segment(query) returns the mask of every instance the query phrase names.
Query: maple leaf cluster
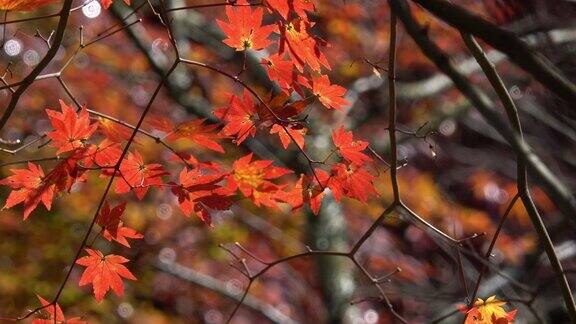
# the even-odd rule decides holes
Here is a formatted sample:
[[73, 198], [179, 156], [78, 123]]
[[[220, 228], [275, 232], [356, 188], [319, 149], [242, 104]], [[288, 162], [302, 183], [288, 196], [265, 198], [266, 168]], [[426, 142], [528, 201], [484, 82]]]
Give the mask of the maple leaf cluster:
[[[166, 174], [158, 163], [145, 165], [138, 151], [131, 152], [119, 163], [122, 153], [119, 143], [105, 136], [98, 144], [92, 144], [90, 141], [99, 128], [97, 123], [91, 123], [89, 114], [86, 108], [82, 108], [77, 111], [60, 100], [61, 111], [47, 109], [46, 112], [53, 129], [45, 135], [50, 139], [50, 145], [54, 147], [59, 161], [49, 172], [45, 172], [39, 165], [29, 162], [26, 169], [11, 169], [12, 175], [0, 181], [0, 185], [6, 185], [12, 189], [3, 208], [10, 208], [20, 204], [24, 205], [23, 217], [25, 221], [41, 202], [50, 211], [55, 195], [65, 192], [69, 192], [75, 183], [87, 181], [86, 172], [90, 170], [101, 171], [101, 177], [115, 177], [115, 192], [121, 194], [133, 191], [141, 200], [149, 187], [161, 184], [160, 176]], [[126, 258], [112, 254], [104, 255], [99, 251], [92, 249], [86, 249], [88, 256], [78, 259], [76, 263], [86, 267], [79, 285], [91, 283], [97, 300], [101, 301], [108, 290], [112, 289], [118, 295], [123, 295], [123, 284], [121, 278], [137, 280], [122, 263], [129, 262]], [[129, 239], [141, 239], [143, 236], [132, 228], [125, 226], [121, 218], [127, 202], [123, 202], [111, 209], [106, 201], [95, 220], [102, 229], [101, 236], [109, 241], [113, 241], [130, 248]], [[64, 321], [61, 311], [56, 306], [56, 313], [49, 316], [58, 321]], [[45, 304], [44, 300], [40, 299], [41, 303]]]
[[63, 312], [61, 308], [58, 304], [52, 304], [40, 296], [37, 296], [42, 306], [45, 307], [44, 310], [47, 314], [47, 318], [35, 318], [32, 322], [32, 324], [52, 324], [56, 323], [79, 324], [86, 324], [87, 322], [82, 320], [80, 317], [68, 318], [65, 317]]
[[[242, 0], [226, 7], [226, 21], [218, 20], [218, 24], [226, 36], [223, 42], [238, 51], [265, 50], [270, 54], [261, 60], [271, 80], [275, 82], [281, 90], [279, 94], [260, 97], [252, 90], [245, 88], [241, 95], [228, 94], [228, 104], [216, 110], [215, 115], [225, 123], [220, 135], [233, 138], [237, 145], [256, 135], [259, 130], [278, 135], [282, 148], [287, 149], [293, 145], [304, 154], [308, 130], [305, 115], [307, 108], [311, 106], [310, 99], [316, 99], [319, 104], [329, 110], [341, 110], [350, 104], [345, 98], [346, 89], [331, 82], [328, 75], [322, 73], [323, 69], [330, 70], [330, 65], [322, 50], [329, 44], [312, 33], [314, 23], [308, 19], [308, 13], [315, 11], [314, 2], [303, 0], [268, 0], [258, 5]], [[371, 197], [377, 195], [373, 183], [375, 177], [370, 170], [371, 158], [363, 152], [368, 148], [368, 142], [354, 141], [352, 132], [346, 132], [342, 127], [332, 133], [335, 151], [343, 158], [342, 162], [329, 165], [324, 161], [320, 163], [330, 168], [314, 168], [311, 175], [301, 175], [295, 184], [287, 187], [272, 186], [260, 180], [267, 176], [253, 173], [238, 187], [246, 197], [250, 198], [259, 206], [275, 207], [278, 202], [286, 202], [296, 209], [308, 203], [315, 214], [319, 212], [325, 189], [330, 188], [337, 200], [347, 196], [364, 202]], [[263, 25], [265, 9], [276, 24]], [[269, 189], [263, 191], [254, 189], [255, 183], [261, 183]], [[234, 167], [251, 166], [245, 160], [239, 161]]]
[[[70, 192], [75, 184], [89, 181], [88, 173], [94, 172], [101, 178], [109, 180], [119, 201], [114, 205], [104, 196], [95, 217], [95, 224], [101, 228], [97, 236], [130, 249], [130, 240], [142, 239], [143, 235], [125, 224], [122, 218], [127, 206], [127, 201], [132, 194], [139, 200], [143, 200], [151, 189], [165, 190], [174, 195], [183, 214], [187, 216], [194, 215], [210, 226], [213, 212], [227, 210], [238, 200], [247, 200], [261, 208], [279, 208], [284, 204], [295, 210], [308, 205], [315, 214], [319, 213], [326, 190], [331, 189], [337, 202], [346, 197], [364, 202], [378, 195], [374, 187], [375, 167], [372, 158], [366, 154], [367, 142], [354, 139], [352, 132], [340, 127], [332, 132], [333, 150], [322, 162], [309, 160], [310, 173], [295, 175], [292, 170], [274, 165], [274, 161], [257, 159], [253, 153], [245, 154], [228, 166], [218, 163], [201, 161], [191, 153], [174, 149], [169, 145], [179, 143], [216, 153], [226, 153], [221, 141], [228, 138], [238, 146], [261, 131], [278, 136], [282, 148], [289, 149], [292, 145], [308, 158], [305, 150], [308, 131], [305, 112], [315, 102], [329, 110], [341, 110], [349, 104], [344, 97], [347, 90], [331, 81], [321, 70], [331, 68], [321, 49], [329, 44], [312, 33], [313, 22], [308, 19], [308, 13], [315, 10], [313, 2], [302, 0], [267, 0], [255, 8], [244, 0], [239, 0], [226, 6], [227, 21], [216, 21], [226, 35], [224, 43], [240, 51], [267, 49], [270, 55], [262, 60], [271, 80], [278, 84], [280, 92], [261, 97], [246, 85], [242, 95], [228, 94], [227, 105], [213, 111], [223, 125], [212, 123], [204, 119], [195, 119], [177, 124], [162, 116], [148, 117], [145, 132], [111, 118], [93, 117], [94, 113], [84, 107], [76, 109], [60, 100], [60, 110], [45, 110], [53, 130], [45, 134], [56, 155], [54, 165], [48, 169], [31, 162], [25, 168], [9, 170], [13, 173], [0, 182], [11, 189], [4, 208], [23, 205], [23, 219], [27, 220], [40, 204], [50, 211], [54, 197]], [[91, 246], [83, 246], [86, 254], [75, 262], [85, 268], [79, 282], [80, 286], [91, 285], [97, 301], [101, 301], [110, 290], [120, 296], [124, 293], [124, 280], [137, 280], [126, 266], [129, 260], [121, 255], [102, 253]], [[173, 154], [172, 161], [179, 164], [178, 174], [172, 174], [161, 164], [146, 160], [138, 149], [130, 148], [130, 144], [139, 144], [138, 131], [169, 148]], [[51, 304], [40, 298], [53, 321], [66, 321], [58, 305]], [[262, 26], [265, 11], [276, 23]], [[27, 8], [22, 0], [14, 10]], [[101, 0], [106, 8], [112, 1]]]
[[513, 323], [517, 312], [517, 310], [513, 310], [508, 313], [504, 308], [506, 302], [497, 299], [496, 296], [491, 296], [485, 300], [485, 301], [479, 298], [475, 301], [474, 305], [469, 310], [464, 307], [460, 308], [462, 312], [466, 313], [465, 324], [506, 324]]
[[[252, 97], [254, 93], [245, 90], [241, 97], [231, 94], [228, 106], [217, 110], [216, 115], [226, 124], [221, 133], [227, 136], [234, 136], [238, 145], [255, 135], [257, 129], [267, 129], [270, 133], [278, 135], [285, 149], [293, 141], [300, 149], [304, 149], [304, 136], [308, 131], [300, 117], [308, 105], [308, 98], [316, 98], [325, 108], [340, 110], [349, 104], [345, 98], [346, 88], [331, 83], [327, 75], [322, 74], [322, 68], [330, 70], [330, 65], [321, 48], [328, 46], [327, 42], [314, 35], [311, 30], [314, 25], [308, 18], [307, 13], [315, 10], [313, 2], [304, 0], [274, 0], [264, 1], [263, 5], [275, 20], [275, 24], [262, 25], [264, 8], [251, 6], [244, 0], [240, 0], [225, 8], [227, 21], [217, 20], [218, 24], [226, 36], [224, 43], [238, 51], [257, 50], [266, 49], [271, 54], [261, 60], [271, 80], [276, 82], [282, 91], [280, 95], [256, 102]], [[290, 100], [293, 93], [299, 94], [300, 100]]]

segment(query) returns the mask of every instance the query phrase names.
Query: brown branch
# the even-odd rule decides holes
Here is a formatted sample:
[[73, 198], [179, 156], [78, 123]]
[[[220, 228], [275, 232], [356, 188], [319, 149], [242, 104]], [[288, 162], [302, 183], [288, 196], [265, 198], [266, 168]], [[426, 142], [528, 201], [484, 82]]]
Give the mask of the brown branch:
[[73, 0], [65, 0], [62, 8], [60, 12], [60, 19], [56, 31], [52, 45], [44, 57], [39, 63], [26, 77], [16, 91], [12, 94], [11, 99], [2, 116], [0, 119], [0, 131], [5, 125], [18, 104], [20, 98], [32, 83], [34, 82], [36, 78], [52, 60], [55, 56], [61, 45], [66, 28]]
[[[485, 259], [489, 260], [491, 256], [497, 240], [505, 222], [507, 219], [509, 214], [519, 197], [518, 192], [510, 201], [506, 210], [502, 217], [501, 217], [496, 230], [491, 241], [488, 249], [485, 254]], [[479, 289], [481, 282], [488, 268], [485, 264], [483, 264], [475, 284], [474, 289], [469, 300], [468, 306], [471, 307], [474, 303], [475, 298]]]
[[389, 105], [388, 130], [390, 145], [390, 165], [394, 167], [390, 167], [390, 176], [394, 200], [395, 204], [400, 204], [401, 202], [397, 176], [397, 170], [396, 166], [398, 161], [397, 153], [396, 128], [396, 112], [397, 108], [396, 103], [396, 86], [395, 82], [396, 74], [396, 54], [397, 48], [396, 44], [397, 40], [397, 16], [391, 11], [390, 22], [390, 37], [388, 63], [388, 89]]
[[517, 65], [529, 73], [539, 82], [551, 91], [569, 103], [576, 102], [576, 85], [569, 80], [541, 54], [533, 50], [515, 34], [499, 27], [479, 16], [474, 14], [459, 6], [444, 0], [412, 0], [439, 18], [454, 27], [460, 31], [477, 36], [485, 41], [494, 48], [504, 53]]
[[[241, 300], [241, 297], [229, 291], [226, 287], [226, 285], [217, 279], [177, 263], [156, 262], [155, 267], [156, 268], [177, 278], [201, 287], [208, 289], [237, 302]], [[244, 300], [244, 305], [250, 309], [260, 314], [269, 320], [274, 323], [297, 323], [279, 310], [264, 301], [252, 296], [247, 295]]]
[[92, 218], [91, 222], [73, 259], [66, 273], [65, 277], [58, 290], [55, 296], [49, 304], [33, 309], [23, 316], [18, 318], [19, 321], [27, 318], [41, 310], [47, 307], [56, 305], [67, 283], [84, 248], [95, 225], [99, 213], [108, 195], [115, 177], [118, 173], [120, 169], [120, 166], [128, 152], [130, 147], [133, 142], [138, 131], [142, 125], [145, 118], [152, 106], [163, 85], [166, 80], [178, 65], [178, 61], [176, 61], [159, 83], [149, 101], [125, 146], [117, 162], [114, 166], [114, 171], [109, 180], [101, 197], [96, 210]]
[[406, 30], [424, 53], [442, 72], [452, 79], [456, 87], [472, 104], [484, 118], [508, 143], [522, 158], [531, 172], [547, 194], [560, 210], [565, 217], [576, 224], [576, 199], [568, 188], [555, 176], [544, 162], [535, 154], [530, 146], [519, 138], [508, 124], [502, 120], [500, 114], [491, 108], [493, 105], [485, 95], [472, 85], [454, 66], [447, 55], [434, 43], [428, 37], [422, 28], [414, 19], [405, 0], [388, 0], [401, 19]]
[[[538, 235], [540, 240], [543, 245], [552, 267], [558, 279], [563, 295], [566, 306], [572, 322], [576, 324], [576, 304], [569, 283], [565, 274], [560, 260], [554, 249], [554, 246], [542, 218], [533, 201], [528, 184], [528, 177], [526, 164], [522, 156], [518, 153], [517, 162], [517, 182], [518, 192]], [[502, 80], [493, 65], [487, 58], [479, 44], [475, 41], [473, 37], [467, 34], [463, 34], [463, 38], [467, 46], [482, 68], [487, 78], [496, 92], [502, 103], [510, 122], [523, 143], [522, 129], [517, 108]]]

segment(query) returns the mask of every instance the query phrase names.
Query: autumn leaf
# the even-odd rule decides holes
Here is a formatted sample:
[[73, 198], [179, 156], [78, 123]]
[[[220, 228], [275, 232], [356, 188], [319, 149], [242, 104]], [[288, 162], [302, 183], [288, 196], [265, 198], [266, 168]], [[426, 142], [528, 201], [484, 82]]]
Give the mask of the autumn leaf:
[[227, 178], [227, 188], [232, 192], [239, 190], [246, 197], [252, 200], [256, 206], [276, 207], [280, 197], [278, 196], [281, 186], [269, 181], [283, 176], [292, 172], [292, 171], [284, 168], [278, 167], [272, 165], [273, 161], [267, 160], [260, 160], [252, 161], [253, 154], [251, 153], [234, 162], [232, 172]]
[[290, 96], [285, 93], [281, 93], [276, 96], [268, 100], [266, 105], [261, 103], [256, 106], [259, 124], [265, 127], [268, 127], [276, 123], [282, 122], [275, 117], [287, 122], [300, 122], [295, 118], [303, 112], [307, 105], [305, 100], [290, 102]]
[[101, 133], [111, 142], [120, 143], [129, 139], [132, 134], [132, 130], [129, 128], [119, 124], [109, 119], [99, 118], [98, 121], [98, 127]]
[[256, 123], [259, 119], [255, 105], [249, 90], [244, 90], [242, 98], [232, 95], [231, 97], [229, 106], [218, 109], [215, 113], [216, 117], [224, 121], [225, 125], [222, 129], [222, 133], [227, 136], [235, 136], [238, 145], [245, 141], [250, 136], [254, 136], [256, 133]]
[[273, 25], [262, 26], [263, 8], [258, 8], [253, 11], [245, 0], [238, 0], [235, 6], [226, 6], [226, 14], [228, 22], [217, 20], [217, 23], [227, 37], [223, 42], [238, 51], [243, 51], [249, 49], [260, 50], [267, 47], [271, 43], [268, 39], [269, 35], [277, 28]]
[[54, 129], [55, 130], [46, 134], [52, 141], [52, 145], [58, 149], [56, 153], [57, 154], [74, 150], [78, 148], [84, 147], [85, 143], [97, 128], [97, 124], [90, 124], [89, 115], [86, 109], [83, 107], [79, 114], [71, 107], [67, 105], [64, 101], [60, 100], [60, 104], [62, 112], [58, 112], [53, 110], [47, 109], [46, 112]]
[[12, 175], [0, 181], [0, 185], [8, 185], [12, 190], [9, 195], [5, 204], [4, 208], [10, 208], [22, 203], [24, 204], [24, 220], [26, 220], [32, 211], [37, 207], [39, 203], [43, 203], [47, 210], [51, 209], [52, 202], [55, 190], [55, 184], [50, 184], [45, 181], [45, 175], [43, 169], [38, 165], [28, 162], [28, 169], [11, 169]]
[[267, 70], [270, 80], [275, 81], [279, 84], [282, 89], [286, 91], [291, 88], [295, 78], [294, 77], [293, 69], [294, 63], [289, 60], [283, 60], [282, 55], [276, 54], [266, 58], [262, 59], [261, 62]]
[[517, 310], [513, 310], [507, 313], [503, 306], [507, 303], [497, 299], [496, 296], [492, 296], [485, 300], [478, 298], [471, 309], [467, 310], [464, 306], [463, 310], [466, 314], [465, 324], [504, 324], [513, 323]]
[[314, 3], [310, 0], [265, 0], [264, 3], [270, 10], [278, 12], [286, 21], [289, 16], [290, 10], [291, 10], [301, 17], [306, 17], [306, 10], [311, 12], [315, 10]]
[[306, 106], [306, 101], [289, 102], [289, 96], [282, 92], [268, 102], [267, 107], [261, 104], [257, 106], [259, 121], [259, 125], [266, 127], [270, 126], [270, 134], [278, 134], [283, 147], [287, 149], [291, 142], [295, 142], [301, 150], [305, 145], [305, 135], [307, 131], [302, 122], [295, 118], [302, 113]]
[[134, 191], [138, 199], [142, 200], [150, 187], [162, 185], [162, 176], [167, 174], [161, 164], [145, 164], [141, 155], [137, 150], [133, 152], [129, 152], [122, 162], [119, 169], [120, 175], [116, 183], [115, 192], [119, 194], [126, 193], [132, 190]]
[[[114, 0], [100, 0], [102, 4], [102, 6], [106, 9], [107, 9], [112, 5], [113, 1]], [[128, 5], [130, 5], [131, 1], [129, 0], [124, 0], [124, 2]]]
[[343, 125], [335, 131], [333, 131], [332, 136], [333, 142], [341, 156], [348, 161], [349, 161], [358, 165], [362, 165], [373, 160], [370, 157], [361, 152], [367, 148], [369, 143], [361, 140], [353, 141], [353, 134], [351, 131], [347, 132], [345, 131]]
[[124, 226], [122, 221], [120, 219], [126, 207], [126, 201], [112, 208], [105, 202], [101, 209], [97, 219], [97, 224], [103, 228], [102, 237], [109, 241], [113, 240], [126, 247], [131, 247], [127, 239], [129, 238], [134, 239], [140, 239], [144, 236], [135, 230], [129, 227]]
[[183, 138], [190, 140], [196, 144], [208, 149], [224, 154], [224, 150], [220, 144], [215, 141], [215, 140], [223, 137], [214, 131], [219, 127], [215, 124], [209, 125], [205, 125], [205, 119], [196, 119], [177, 125], [166, 138], [168, 141]]
[[379, 195], [378, 194], [374, 186], [375, 177], [363, 167], [355, 165], [346, 165], [338, 162], [337, 164], [333, 165], [330, 179], [328, 181], [328, 186], [332, 191], [336, 200], [339, 201], [344, 197], [353, 198], [365, 203], [370, 197]]
[[109, 241], [113, 240], [126, 247], [131, 248], [130, 244], [127, 239], [142, 239], [144, 236], [140, 233], [132, 228], [123, 225], [123, 221], [120, 221], [115, 233], [113, 233], [107, 230], [103, 230], [102, 237]]
[[0, 10], [21, 11], [27, 11], [35, 9], [42, 6], [61, 1], [62, 0], [0, 0]]
[[286, 23], [280, 24], [280, 32], [281, 36], [279, 44], [279, 55], [287, 52], [298, 71], [303, 72], [306, 65], [310, 67], [313, 71], [320, 72], [322, 66], [328, 69], [331, 68], [327, 59], [320, 49], [328, 44], [326, 42], [308, 33], [308, 30], [315, 25], [304, 18], [299, 18]]
[[313, 77], [312, 82], [312, 92], [326, 108], [339, 110], [346, 106], [350, 104], [347, 100], [342, 97], [346, 94], [346, 89], [338, 85], [334, 85], [330, 83], [329, 77], [326, 75], [322, 75], [318, 77]]
[[219, 183], [224, 179], [225, 174], [219, 172], [207, 174], [201, 168], [196, 168], [189, 171], [187, 168], [183, 168], [179, 176], [179, 183], [171, 183], [173, 186], [172, 191], [178, 198], [179, 207], [186, 216], [190, 216], [194, 212], [201, 220], [207, 224], [211, 225], [209, 209], [226, 210], [231, 206], [232, 202], [229, 198], [230, 193], [222, 189]]
[[[301, 175], [299, 179], [291, 189], [287, 191], [280, 191], [277, 197], [291, 206], [293, 211], [299, 209], [305, 204], [309, 204], [310, 208], [315, 215], [319, 213], [324, 196], [324, 192], [329, 179], [329, 174], [323, 170], [319, 169], [315, 169], [315, 175]], [[322, 185], [318, 184], [316, 177], [322, 182]]]
[[138, 280], [123, 264], [130, 261], [122, 256], [111, 254], [105, 256], [99, 251], [88, 248], [85, 251], [89, 254], [77, 260], [76, 263], [86, 267], [79, 282], [79, 287], [90, 284], [93, 286], [93, 290], [95, 297], [98, 302], [102, 301], [107, 292], [111, 289], [118, 296], [123, 296], [124, 290], [123, 278], [131, 280]]
[[123, 202], [112, 208], [111, 209], [108, 203], [109, 202], [105, 202], [100, 210], [97, 220], [97, 224], [105, 230], [114, 235], [116, 234], [120, 223], [120, 219], [122, 215], [125, 210], [127, 202]]
[[55, 324], [53, 323], [62, 324], [86, 324], [87, 322], [82, 320], [80, 317], [77, 317], [66, 319], [63, 312], [61, 308], [58, 304], [51, 305], [48, 301], [41, 297], [42, 296], [37, 295], [37, 299], [38, 298], [42, 306], [47, 306], [42, 310], [48, 314], [48, 318], [37, 318], [33, 319], [32, 324]]
[[103, 139], [98, 145], [94, 145], [90, 146], [89, 151], [86, 158], [84, 162], [87, 166], [95, 165], [102, 168], [111, 167], [115, 166], [119, 159], [122, 153], [121, 145], [118, 143], [112, 142], [107, 139]]
[[271, 127], [270, 134], [278, 134], [279, 137], [284, 148], [287, 149], [290, 144], [294, 141], [299, 148], [304, 149], [305, 143], [305, 139], [304, 137], [307, 131], [307, 129], [301, 126], [297, 125], [289, 125], [284, 128], [279, 124], [275, 124]]

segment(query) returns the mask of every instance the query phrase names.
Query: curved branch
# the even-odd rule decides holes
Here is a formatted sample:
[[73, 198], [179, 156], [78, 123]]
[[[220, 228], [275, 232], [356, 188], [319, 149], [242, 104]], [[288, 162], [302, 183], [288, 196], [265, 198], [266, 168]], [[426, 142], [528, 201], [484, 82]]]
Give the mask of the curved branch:
[[458, 6], [443, 0], [412, 0], [439, 18], [460, 31], [477, 36], [496, 49], [504, 53], [517, 65], [529, 73], [539, 82], [551, 91], [561, 98], [570, 103], [576, 102], [576, 85], [569, 80], [541, 54], [532, 50], [529, 46], [513, 33], [501, 28], [486, 20]]
[[[517, 164], [517, 182], [518, 192], [542, 243], [559, 282], [564, 298], [565, 303], [572, 322], [576, 323], [576, 307], [569, 283], [565, 274], [558, 256], [555, 251], [554, 246], [542, 218], [533, 201], [528, 184], [526, 163], [518, 153]], [[508, 116], [509, 120], [519, 137], [523, 141], [522, 129], [517, 108], [499, 75], [493, 65], [488, 59], [480, 46], [473, 37], [467, 34], [462, 34], [463, 38], [467, 46], [482, 68], [487, 78], [498, 95], [503, 105]]]
[[5, 125], [18, 104], [20, 98], [37, 77], [52, 60], [55, 56], [59, 49], [63, 39], [73, 1], [74, 0], [65, 0], [62, 8], [60, 12], [60, 19], [56, 31], [52, 45], [44, 57], [40, 62], [27, 76], [21, 83], [17, 90], [13, 93], [11, 99], [0, 120], [0, 131]]
[[528, 169], [550, 198], [560, 210], [565, 217], [576, 223], [576, 199], [568, 188], [556, 177], [542, 160], [535, 154], [530, 146], [519, 138], [508, 124], [502, 120], [500, 114], [491, 108], [493, 104], [487, 97], [469, 82], [455, 67], [447, 55], [433, 43], [413, 18], [405, 1], [399, 0], [389, 0], [390, 4], [398, 14], [404, 25], [406, 30], [424, 53], [435, 65], [453, 81], [455, 86], [472, 104], [492, 127], [509, 143], [514, 150], [525, 162]]
[[[237, 302], [242, 298], [238, 295], [230, 292], [222, 282], [208, 275], [201, 273], [183, 265], [176, 263], [156, 262], [155, 268], [182, 280], [213, 291]], [[295, 321], [271, 305], [257, 298], [248, 295], [244, 300], [244, 305], [254, 311], [265, 317], [273, 323], [296, 323]]]

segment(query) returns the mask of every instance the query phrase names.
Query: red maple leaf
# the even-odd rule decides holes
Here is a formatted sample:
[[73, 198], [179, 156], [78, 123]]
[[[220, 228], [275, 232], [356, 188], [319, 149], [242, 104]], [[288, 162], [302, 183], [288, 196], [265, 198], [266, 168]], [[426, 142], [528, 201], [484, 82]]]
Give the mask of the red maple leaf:
[[66, 319], [63, 312], [61, 308], [57, 303], [52, 305], [48, 301], [41, 297], [42, 296], [37, 295], [37, 299], [38, 298], [42, 306], [47, 306], [43, 310], [48, 314], [48, 318], [43, 319], [41, 318], [35, 318], [32, 322], [32, 324], [55, 324], [53, 323], [62, 324], [86, 324], [89, 322], [84, 321], [79, 317], [77, 317]]
[[210, 224], [209, 209], [224, 210], [228, 209], [233, 202], [229, 199], [230, 194], [221, 188], [219, 184], [224, 178], [225, 174], [219, 172], [210, 174], [205, 174], [203, 170], [199, 168], [195, 168], [190, 171], [186, 168], [183, 168], [179, 176], [179, 184], [173, 183], [172, 192], [178, 197], [179, 207], [187, 217], [195, 212], [198, 217], [207, 224]]
[[133, 280], [138, 280], [123, 264], [129, 262], [129, 260], [119, 255], [110, 254], [105, 256], [99, 251], [87, 248], [85, 251], [89, 254], [77, 260], [76, 263], [86, 267], [79, 282], [79, 286], [83, 286], [88, 284], [92, 284], [95, 297], [98, 302], [102, 301], [105, 295], [110, 289], [119, 296], [123, 296], [124, 288], [122, 278]]
[[[302, 175], [291, 190], [279, 193], [278, 197], [283, 201], [291, 205], [293, 210], [296, 210], [300, 208], [306, 203], [308, 203], [312, 211], [316, 216], [319, 213], [324, 195], [324, 190], [329, 178], [329, 174], [323, 170], [319, 169], [315, 169], [315, 175], [305, 176], [307, 175]], [[322, 182], [322, 186], [318, 184], [316, 177]]]
[[86, 160], [90, 150], [86, 148], [73, 150], [72, 154], [65, 158], [59, 163], [48, 173], [44, 179], [44, 183], [56, 184], [56, 191], [65, 191], [69, 192], [74, 184], [82, 181], [86, 181], [85, 173], [86, 169], [79, 167], [79, 162]]
[[346, 94], [346, 89], [338, 85], [334, 85], [330, 83], [329, 77], [326, 75], [322, 75], [318, 77], [313, 77], [312, 82], [312, 91], [315, 96], [317, 96], [320, 101], [326, 108], [339, 110], [346, 106], [350, 103], [342, 97]]
[[286, 91], [291, 88], [295, 78], [293, 73], [294, 69], [293, 70], [294, 63], [289, 60], [283, 60], [283, 56], [279, 54], [276, 54], [261, 60], [261, 62], [265, 67], [268, 73], [270, 80], [275, 81], [279, 84], [282, 89]]
[[0, 10], [21, 11], [27, 11], [35, 9], [39, 7], [53, 3], [60, 0], [0, 0]]
[[122, 151], [120, 143], [111, 142], [110, 140], [104, 139], [97, 145], [91, 145], [86, 156], [85, 160], [83, 161], [86, 166], [90, 166], [95, 165], [101, 168], [110, 168], [116, 165], [122, 153]]
[[286, 93], [281, 93], [270, 100], [266, 106], [262, 104], [257, 106], [259, 125], [265, 127], [270, 127], [270, 134], [278, 134], [284, 148], [287, 149], [290, 143], [295, 142], [303, 150], [305, 143], [304, 135], [308, 132], [301, 121], [296, 119], [304, 110], [307, 102], [303, 101], [289, 102], [289, 97]]
[[250, 92], [245, 89], [242, 98], [240, 98], [234, 95], [231, 95], [230, 103], [228, 107], [218, 109], [215, 113], [216, 117], [224, 121], [225, 125], [221, 132], [227, 136], [235, 136], [238, 146], [250, 136], [254, 136], [256, 133], [256, 123], [259, 119], [259, 117]]
[[279, 191], [282, 187], [270, 181], [283, 176], [292, 172], [292, 171], [284, 168], [278, 167], [272, 165], [273, 161], [267, 160], [260, 160], [252, 161], [253, 154], [251, 153], [234, 162], [232, 172], [227, 178], [227, 189], [231, 192], [238, 190], [246, 197], [252, 200], [256, 206], [261, 206], [276, 207], [281, 195]]
[[299, 18], [287, 23], [280, 23], [280, 32], [281, 36], [279, 44], [279, 53], [288, 52], [296, 68], [302, 73], [306, 64], [314, 71], [320, 72], [322, 66], [330, 70], [329, 62], [320, 48], [328, 45], [326, 42], [308, 33], [308, 31], [314, 24], [305, 19]]
[[[113, 2], [113, 0], [100, 0], [104, 8], [107, 9], [110, 7]], [[128, 5], [130, 5], [130, 0], [124, 0], [124, 2]]]
[[12, 175], [0, 181], [0, 185], [6, 185], [13, 189], [8, 197], [4, 208], [9, 208], [22, 203], [24, 204], [24, 220], [26, 220], [32, 211], [42, 202], [48, 211], [50, 210], [56, 186], [46, 181], [44, 172], [40, 166], [29, 162], [28, 169], [11, 169]]
[[238, 0], [235, 6], [226, 6], [226, 14], [228, 21], [227, 23], [217, 19], [217, 23], [227, 37], [223, 42], [238, 51], [250, 49], [259, 50], [265, 48], [271, 43], [268, 39], [269, 35], [277, 28], [273, 25], [262, 26], [263, 8], [258, 8], [253, 11], [245, 0]]
[[97, 220], [97, 224], [101, 227], [106, 231], [113, 235], [116, 235], [120, 222], [120, 218], [125, 210], [127, 202], [123, 202], [119, 204], [112, 208], [111, 209], [108, 203], [109, 202], [105, 202], [100, 210]]
[[290, 10], [291, 10], [301, 17], [306, 17], [306, 10], [311, 12], [315, 10], [314, 3], [310, 0], [265, 0], [264, 3], [270, 10], [278, 12], [286, 21], [289, 16]]
[[294, 141], [299, 148], [304, 149], [305, 143], [305, 139], [304, 137], [307, 131], [307, 129], [299, 125], [295, 125], [291, 124], [283, 127], [279, 124], [275, 124], [271, 127], [270, 134], [278, 134], [279, 137], [284, 148], [287, 149], [290, 144]]
[[129, 152], [120, 165], [120, 175], [116, 183], [115, 192], [119, 194], [126, 193], [132, 190], [134, 191], [138, 199], [143, 199], [149, 188], [153, 186], [162, 186], [162, 176], [167, 175], [161, 164], [145, 164], [140, 153], [136, 151], [132, 152]]
[[120, 219], [126, 207], [126, 202], [121, 203], [111, 209], [107, 202], [101, 208], [97, 221], [97, 224], [103, 228], [102, 236], [109, 241], [113, 240], [127, 247], [131, 247], [127, 239], [129, 238], [136, 239], [140, 239], [144, 236], [135, 230], [129, 227], [124, 226], [122, 221]]
[[205, 124], [206, 119], [196, 119], [181, 123], [175, 126], [173, 124], [169, 119], [158, 116], [148, 122], [152, 127], [166, 133], [165, 139], [171, 141], [181, 139], [188, 139], [196, 144], [206, 148], [220, 153], [224, 153], [224, 150], [220, 144], [215, 141], [215, 140], [223, 137], [214, 131], [219, 127], [215, 124]]
[[355, 165], [346, 165], [338, 162], [337, 164], [333, 165], [330, 179], [328, 181], [328, 186], [332, 191], [336, 200], [340, 201], [343, 196], [356, 199], [362, 202], [366, 202], [371, 196], [377, 196], [378, 194], [374, 186], [374, 181], [376, 178], [363, 167]]
[[124, 226], [122, 221], [120, 221], [115, 233], [113, 233], [107, 230], [103, 230], [102, 237], [109, 241], [113, 240], [126, 247], [131, 247], [127, 239], [142, 239], [144, 236], [140, 233], [132, 228]]
[[352, 131], [346, 132], [342, 126], [337, 130], [333, 131], [332, 136], [333, 141], [340, 154], [345, 159], [349, 161], [358, 165], [363, 165], [364, 163], [372, 161], [370, 157], [363, 153], [362, 152], [368, 147], [369, 143], [361, 140], [353, 141], [353, 135]]
[[99, 118], [98, 122], [99, 130], [110, 142], [120, 143], [129, 139], [132, 134], [132, 130], [129, 128], [119, 124], [109, 119]]
[[84, 107], [78, 115], [72, 107], [67, 105], [64, 101], [60, 100], [61, 113], [53, 110], [47, 109], [46, 112], [55, 131], [47, 132], [47, 136], [52, 139], [52, 145], [58, 149], [56, 154], [74, 150], [78, 148], [84, 147], [86, 140], [94, 133], [97, 128], [97, 124], [90, 124], [89, 115], [86, 109]]

